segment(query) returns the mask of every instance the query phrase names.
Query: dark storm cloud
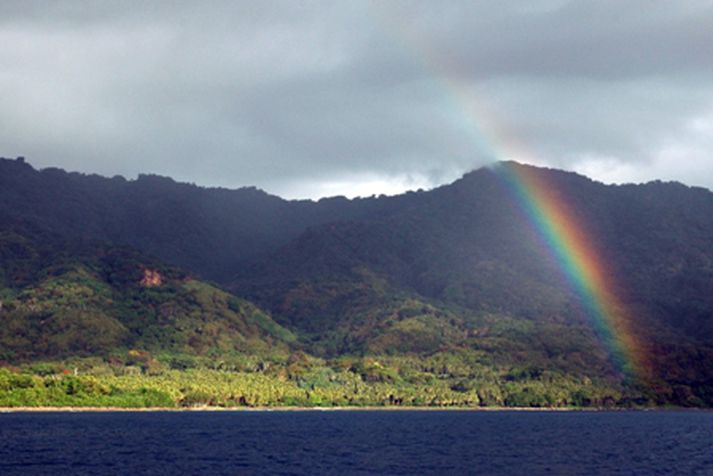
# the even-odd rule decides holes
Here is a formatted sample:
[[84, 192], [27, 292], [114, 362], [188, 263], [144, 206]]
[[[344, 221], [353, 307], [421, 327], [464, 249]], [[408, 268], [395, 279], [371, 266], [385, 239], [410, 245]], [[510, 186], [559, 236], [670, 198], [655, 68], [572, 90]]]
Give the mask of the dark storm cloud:
[[713, 44], [713, 2], [704, 1], [541, 1], [523, 2], [321, 2], [311, 1], [211, 2], [7, 1], [0, 3], [0, 131], [0, 155], [26, 155], [32, 163], [106, 174], [156, 172], [203, 184], [230, 186], [255, 184], [270, 191], [295, 196], [391, 192], [435, 185], [491, 160], [508, 158], [505, 151], [484, 148], [480, 125], [494, 119], [468, 110], [462, 98], [484, 102], [513, 137], [526, 144], [532, 161], [588, 172], [604, 180], [677, 179], [713, 187], [713, 69], [709, 45]]

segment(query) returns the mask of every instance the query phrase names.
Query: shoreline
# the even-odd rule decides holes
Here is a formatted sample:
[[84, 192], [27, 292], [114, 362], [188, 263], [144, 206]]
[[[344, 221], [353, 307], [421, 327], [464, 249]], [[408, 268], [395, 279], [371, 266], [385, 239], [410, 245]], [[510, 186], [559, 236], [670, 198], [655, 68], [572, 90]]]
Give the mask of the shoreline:
[[45, 407], [0, 407], [0, 413], [19, 413], [23, 412], [34, 413], [65, 412], [164, 412], [168, 413], [181, 412], [306, 412], [310, 411], [321, 412], [356, 411], [481, 411], [596, 411], [599, 409], [558, 408], [503, 407], [386, 407], [382, 406], [346, 407], [292, 407], [288, 406], [280, 407], [223, 407], [207, 406], [185, 407], [64, 407], [43, 406]]
[[419, 407], [378, 406], [352, 407], [347, 406], [337, 407], [230, 407], [197, 406], [193, 407], [83, 407], [51, 406], [31, 407], [21, 406], [17, 407], [0, 407], [0, 413], [51, 413], [55, 412], [70, 413], [131, 412], [160, 412], [165, 413], [184, 412], [322, 412], [361, 411], [424, 411], [428, 412], [439, 411], [484, 412], [631, 412], [654, 411], [658, 412], [673, 411], [713, 411], [706, 408], [669, 408], [665, 407], [643, 408], [587, 408], [565, 407], [558, 408], [552, 407]]

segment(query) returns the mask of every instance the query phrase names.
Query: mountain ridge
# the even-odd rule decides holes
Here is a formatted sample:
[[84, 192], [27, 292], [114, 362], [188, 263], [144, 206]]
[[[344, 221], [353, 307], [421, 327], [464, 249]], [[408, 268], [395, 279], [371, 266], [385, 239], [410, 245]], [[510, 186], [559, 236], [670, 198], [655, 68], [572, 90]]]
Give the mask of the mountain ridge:
[[37, 173], [56, 173], [65, 174], [76, 177], [106, 180], [113, 180], [127, 183], [156, 180], [160, 182], [169, 182], [173, 184], [212, 191], [235, 192], [255, 192], [260, 195], [279, 199], [286, 202], [306, 203], [315, 203], [333, 200], [356, 201], [383, 198], [397, 197], [408, 194], [428, 192], [451, 185], [481, 171], [494, 169], [503, 164], [511, 164], [534, 168], [549, 172], [560, 173], [585, 179], [592, 182], [609, 187], [634, 187], [650, 185], [668, 185], [681, 186], [687, 189], [702, 190], [713, 193], [713, 188], [697, 185], [690, 185], [677, 180], [654, 179], [640, 182], [612, 182], [608, 183], [588, 176], [577, 171], [560, 169], [556, 167], [530, 164], [509, 159], [498, 161], [468, 170], [459, 177], [451, 182], [440, 184], [428, 189], [421, 188], [390, 195], [382, 194], [374, 194], [367, 196], [357, 196], [350, 198], [343, 195], [329, 195], [316, 198], [287, 198], [253, 185], [244, 185], [236, 187], [205, 185], [184, 181], [176, 180], [170, 176], [157, 173], [138, 173], [136, 178], [128, 178], [120, 174], [111, 176], [88, 172], [70, 171], [58, 166], [49, 166], [41, 168], [36, 168], [23, 156], [14, 157], [16, 158], [0, 156], [0, 167], [14, 164]]

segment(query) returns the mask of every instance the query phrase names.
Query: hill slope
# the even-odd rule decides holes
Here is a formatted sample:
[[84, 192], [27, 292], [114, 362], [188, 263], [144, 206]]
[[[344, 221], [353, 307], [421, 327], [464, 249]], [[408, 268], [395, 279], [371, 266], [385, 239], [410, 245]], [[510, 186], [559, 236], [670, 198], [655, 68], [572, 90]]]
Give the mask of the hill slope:
[[[356, 200], [286, 201], [253, 189], [205, 189], [147, 175], [133, 181], [72, 174], [55, 169], [37, 171], [21, 160], [0, 160], [0, 207], [4, 287], [2, 315], [10, 317], [0, 345], [8, 358], [31, 358], [32, 342], [41, 342], [33, 351], [48, 356], [98, 352], [120, 347], [209, 355], [295, 346], [321, 356], [376, 355], [422, 359], [421, 371], [438, 372], [426, 362], [438, 355], [459, 355], [466, 366], [511, 369], [507, 375], [540, 375], [544, 370], [620, 382], [630, 378], [621, 374], [571, 282], [496, 169], [480, 169], [451, 184], [426, 192]], [[642, 386], [657, 395], [657, 402], [713, 402], [713, 192], [672, 183], [608, 186], [571, 173], [516, 164], [504, 164], [548, 183], [547, 193], [568, 208], [586, 228], [621, 302], [632, 313], [631, 338], [651, 363], [652, 372], [629, 384]], [[144, 252], [213, 280], [268, 312], [275, 321], [246, 302], [157, 262], [149, 265]], [[157, 271], [166, 284], [157, 288], [140, 284], [156, 278], [143, 273]], [[51, 248], [27, 237], [42, 236], [42, 230], [52, 230]], [[94, 341], [75, 337], [97, 332], [102, 336]], [[52, 308], [53, 321], [43, 317], [47, 307]], [[14, 222], [26, 228], [13, 235]], [[80, 317], [67, 325], [69, 314]], [[85, 249], [87, 241], [102, 243]], [[63, 337], [69, 324], [71, 339]], [[89, 321], [97, 328], [81, 328]]]
[[225, 281], [247, 262], [265, 255], [299, 235], [308, 226], [348, 217], [358, 218], [382, 206], [377, 200], [326, 199], [316, 203], [308, 201], [287, 201], [253, 188], [234, 190], [205, 188], [175, 182], [169, 178], [152, 175], [140, 175], [138, 179], [129, 181], [117, 176], [111, 179], [98, 176], [67, 172], [53, 168], [37, 171], [25, 161], [0, 158], [0, 214], [28, 221], [69, 239], [82, 238], [131, 246], [211, 280]]
[[[523, 346], [523, 360], [573, 371], [611, 366], [574, 288], [564, 279], [561, 267], [524, 216], [512, 194], [495, 171], [483, 168], [432, 192], [404, 195], [398, 210], [383, 217], [315, 226], [262, 262], [242, 270], [232, 288], [270, 310], [277, 321], [320, 338], [324, 344], [315, 351], [331, 353], [379, 350], [422, 351], [421, 341], [431, 338], [432, 347], [459, 346], [505, 353], [511, 360]], [[633, 311], [632, 336], [653, 366], [652, 378], [665, 386], [692, 385], [707, 395], [713, 388], [713, 369], [706, 355], [713, 355], [713, 192], [672, 183], [655, 182], [643, 185], [607, 186], [572, 173], [508, 164], [544, 177], [554, 193], [572, 209], [597, 243], [624, 304]], [[406, 299], [419, 303], [416, 310], [404, 310]], [[491, 344], [494, 326], [498, 328], [496, 345]], [[403, 316], [418, 315], [417, 322]]]
[[5, 219], [0, 235], [0, 312], [3, 324], [0, 328], [0, 360], [15, 361], [97, 355], [105, 356], [134, 349], [156, 353], [203, 355], [225, 355], [248, 353], [286, 352], [294, 336], [271, 320], [269, 316], [250, 303], [130, 249], [77, 241], [69, 241], [30, 225]]

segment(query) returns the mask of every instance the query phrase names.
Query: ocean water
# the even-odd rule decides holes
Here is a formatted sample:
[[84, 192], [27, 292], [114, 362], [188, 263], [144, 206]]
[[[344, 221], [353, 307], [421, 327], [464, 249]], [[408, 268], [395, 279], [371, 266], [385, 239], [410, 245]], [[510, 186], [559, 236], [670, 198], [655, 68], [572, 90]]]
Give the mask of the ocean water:
[[540, 475], [713, 475], [713, 412], [527, 412], [403, 411], [332, 411], [24, 413], [0, 413], [0, 475], [142, 475], [327, 474], [350, 475], [385, 474], [398, 475], [431, 474]]

